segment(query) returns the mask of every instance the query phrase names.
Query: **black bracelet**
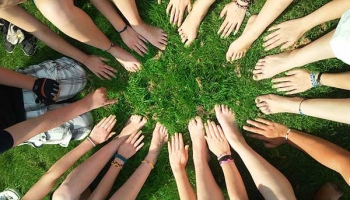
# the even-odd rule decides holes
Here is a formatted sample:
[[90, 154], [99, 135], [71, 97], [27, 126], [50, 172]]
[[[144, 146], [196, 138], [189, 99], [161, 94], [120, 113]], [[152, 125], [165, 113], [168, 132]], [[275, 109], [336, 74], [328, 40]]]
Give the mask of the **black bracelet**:
[[234, 0], [234, 2], [239, 8], [247, 10], [249, 7], [249, 3], [246, 5], [241, 5], [240, 2], [239, 4], [237, 0]]
[[120, 31], [117, 32], [120, 34], [122, 33], [127, 29], [128, 25], [124, 25], [126, 26]]
[[251, 2], [251, 0], [241, 0], [242, 2], [250, 4]]
[[324, 73], [320, 72], [317, 77], [316, 82], [320, 85], [322, 85], [321, 80], [321, 75]]
[[218, 160], [219, 162], [219, 163], [223, 161], [230, 160], [231, 159], [232, 161], [232, 156], [230, 155], [226, 155], [222, 157]]

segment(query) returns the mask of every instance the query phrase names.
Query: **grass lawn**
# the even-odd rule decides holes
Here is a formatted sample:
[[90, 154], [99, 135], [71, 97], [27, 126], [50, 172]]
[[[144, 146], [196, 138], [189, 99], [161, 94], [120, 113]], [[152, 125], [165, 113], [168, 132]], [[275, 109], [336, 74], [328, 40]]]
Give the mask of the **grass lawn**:
[[[253, 119], [260, 116], [318, 136], [328, 140], [348, 150], [350, 141], [349, 126], [316, 118], [291, 114], [277, 114], [265, 117], [255, 106], [254, 99], [261, 94], [278, 93], [272, 88], [270, 79], [257, 82], [252, 79], [252, 70], [259, 59], [267, 55], [279, 53], [279, 49], [265, 52], [262, 46], [263, 41], [262, 36], [254, 43], [244, 59], [229, 64], [225, 59], [225, 54], [231, 42], [241, 35], [245, 24], [241, 28], [239, 34], [222, 40], [216, 33], [222, 21], [219, 15], [224, 6], [230, 0], [218, 1], [212, 6], [200, 27], [198, 39], [189, 47], [184, 49], [177, 31], [177, 27], [171, 25], [165, 11], [168, 1], [158, 5], [156, 0], [138, 1], [141, 16], [148, 23], [163, 28], [168, 34], [168, 45], [166, 51], [160, 52], [149, 45], [149, 54], [138, 58], [143, 64], [143, 70], [134, 74], [129, 74], [108, 54], [68, 38], [51, 25], [38, 11], [30, 0], [24, 5], [27, 9], [74, 45], [89, 53], [104, 56], [110, 59], [109, 64], [117, 69], [117, 78], [111, 81], [101, 81], [90, 72], [88, 85], [80, 97], [84, 96], [90, 91], [101, 86], [106, 87], [110, 97], [119, 99], [118, 104], [93, 111], [96, 122], [106, 115], [115, 114], [118, 120], [115, 130], [118, 132], [131, 114], [140, 114], [148, 117], [149, 121], [143, 131], [146, 136], [145, 142], [149, 144], [153, 127], [158, 120], [165, 125], [171, 133], [180, 132], [185, 134], [186, 143], [190, 144], [187, 127], [188, 120], [197, 115], [201, 116], [205, 119], [215, 119], [213, 108], [216, 103], [225, 103], [235, 110], [239, 125], [241, 128], [247, 119]], [[293, 147], [285, 145], [275, 149], [266, 149], [261, 142], [246, 138], [251, 146], [285, 175], [291, 183], [298, 199], [312, 199], [313, 194], [322, 183], [329, 181], [337, 183], [345, 193], [342, 199], [350, 199], [350, 189], [339, 174], [322, 166], [307, 155]], [[7, 187], [16, 188], [24, 193], [61, 157], [80, 143], [72, 141], [70, 146], [66, 148], [55, 145], [47, 145], [39, 149], [26, 146], [17, 147], [0, 156], [0, 191]], [[140, 193], [137, 199], [178, 199], [177, 188], [169, 164], [166, 147], [165, 147], [155, 168]], [[39, 42], [39, 48], [34, 57], [25, 57], [19, 47], [11, 54], [7, 54], [2, 43], [0, 54], [0, 65], [13, 69], [39, 63], [48, 59], [55, 59], [63, 56]], [[328, 2], [327, 0], [300, 0], [292, 4], [273, 24], [307, 15]], [[126, 48], [118, 34], [100, 13], [88, 2], [83, 1], [81, 5], [99, 27], [113, 42]], [[116, 180], [112, 193], [132, 174], [146, 154], [148, 149], [148, 144], [131, 159]], [[298, 95], [306, 98], [349, 97], [349, 91], [320, 87]], [[347, 71], [348, 66], [335, 58], [307, 65], [306, 68], [318, 71]], [[244, 180], [250, 199], [262, 199], [241, 159], [235, 156], [236, 162]], [[313, 41], [336, 27], [337, 21], [333, 21], [308, 31], [302, 41]], [[227, 198], [227, 193], [222, 172], [213, 155], [210, 164], [214, 175]], [[191, 183], [195, 188], [195, 179], [194, 166], [190, 156], [187, 171]], [[252, 14], [257, 14], [266, 1], [258, 1], [248, 10]], [[79, 164], [97, 150], [97, 148], [79, 160]]]

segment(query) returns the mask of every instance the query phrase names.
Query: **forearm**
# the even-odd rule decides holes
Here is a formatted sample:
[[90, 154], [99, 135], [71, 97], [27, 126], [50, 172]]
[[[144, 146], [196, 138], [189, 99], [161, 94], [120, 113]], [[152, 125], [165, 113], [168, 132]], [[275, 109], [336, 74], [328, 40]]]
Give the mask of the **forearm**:
[[342, 73], [323, 73], [320, 80], [321, 84], [326, 86], [338, 88], [348, 90], [350, 90], [350, 72], [344, 72]]
[[0, 84], [14, 87], [24, 89], [31, 91], [37, 78], [30, 76], [25, 75], [20, 73], [0, 67]]
[[[274, 199], [278, 200], [289, 199], [296, 199], [292, 188], [289, 182], [284, 175], [253, 150], [248, 144], [244, 143], [239, 143], [241, 144], [235, 146], [235, 150], [239, 155], [248, 169], [254, 181], [256, 186], [264, 197], [266, 199]], [[229, 143], [232, 144], [232, 142]]]
[[192, 186], [191, 186], [186, 173], [185, 168], [184, 168], [182, 169], [181, 169], [174, 171], [173, 172], [176, 182], [179, 194], [181, 200], [195, 200], [196, 198], [196, 196], [193, 190]]
[[224, 175], [227, 188], [230, 199], [233, 199], [248, 200], [248, 196], [246, 190], [241, 176], [234, 162], [229, 162], [221, 165]]
[[73, 118], [89, 111], [92, 109], [86, 99], [86, 98], [55, 110], [48, 112], [43, 115], [25, 121], [12, 126], [4, 130], [9, 132], [12, 136], [14, 141], [14, 147], [21, 143], [25, 141], [42, 132], [44, 132], [56, 127], [57, 127]]
[[117, 12], [114, 5], [108, 0], [90, 0], [93, 4], [108, 20], [117, 31], [121, 31], [125, 26], [126, 24]]
[[89, 200], [97, 200], [106, 199], [115, 181], [115, 180], [119, 173], [121, 169], [113, 166], [111, 165], [109, 169], [97, 187], [93, 192], [89, 198]]
[[93, 147], [91, 143], [89, 141], [85, 140], [75, 148], [68, 153], [66, 154], [53, 165], [43, 176], [25, 195], [22, 199], [25, 200], [38, 199], [42, 199], [49, 193], [56, 183], [59, 178], [71, 167], [72, 167], [77, 160]]
[[312, 13], [302, 18], [302, 19], [304, 23], [302, 23], [306, 26], [306, 30], [309, 30], [314, 27], [325, 22], [336, 19], [340, 18], [343, 13], [350, 8], [350, 1], [348, 0], [333, 0], [315, 11]]
[[308, 134], [295, 130], [291, 130], [288, 137], [288, 143], [294, 146], [308, 154], [317, 161], [323, 165], [341, 174], [347, 183], [350, 185], [350, 152], [332, 143], [318, 137]]
[[72, 171], [65, 180], [60, 187], [56, 192], [61, 193], [69, 193], [70, 196], [74, 198], [78, 198], [92, 182], [104, 166], [117, 150], [121, 142], [121, 139], [115, 139], [110, 142], [81, 164]]
[[303, 101], [299, 107], [301, 112], [306, 115], [329, 120], [335, 121], [343, 123], [350, 124], [350, 109], [349, 105], [350, 103], [350, 99], [308, 99], [304, 101]]

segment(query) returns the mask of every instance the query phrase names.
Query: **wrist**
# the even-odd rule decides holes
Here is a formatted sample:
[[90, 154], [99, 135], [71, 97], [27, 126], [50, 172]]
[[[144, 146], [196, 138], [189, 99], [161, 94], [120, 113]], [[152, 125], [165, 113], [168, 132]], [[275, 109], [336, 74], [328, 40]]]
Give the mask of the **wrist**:
[[312, 29], [312, 28], [317, 25], [315, 25], [311, 22], [313, 22], [313, 19], [309, 17], [309, 15], [306, 16], [298, 19], [296, 20], [299, 20], [300, 23], [299, 24], [301, 28], [302, 28], [304, 33], [308, 30]]
[[171, 164], [171, 168], [174, 174], [174, 176], [181, 175], [185, 172], [185, 166], [179, 165], [176, 166], [172, 165]]

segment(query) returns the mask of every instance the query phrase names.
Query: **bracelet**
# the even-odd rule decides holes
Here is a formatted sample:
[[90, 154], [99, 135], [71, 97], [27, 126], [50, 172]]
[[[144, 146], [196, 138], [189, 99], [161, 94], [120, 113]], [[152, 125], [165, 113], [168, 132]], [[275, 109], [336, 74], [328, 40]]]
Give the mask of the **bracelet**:
[[[319, 83], [318, 79], [320, 75], [318, 74], [321, 74], [316, 72], [312, 72], [311, 71], [310, 76], [312, 87], [315, 87], [320, 86], [320, 81]], [[317, 75], [317, 80], [316, 77], [316, 73]]]
[[222, 161], [225, 161], [233, 158], [232, 157], [231, 155], [226, 155], [224, 156], [223, 156], [218, 160], [220, 164]]
[[232, 159], [227, 159], [227, 160], [219, 162], [220, 166], [221, 166], [226, 163], [230, 162], [234, 162], [234, 160]]
[[106, 50], [104, 51], [107, 52], [113, 47], [114, 47], [114, 43], [111, 42], [110, 47]]
[[289, 141], [288, 140], [288, 136], [291, 130], [290, 128], [289, 128], [286, 133], [285, 138], [285, 142]]
[[305, 116], [305, 115], [301, 110], [301, 104], [306, 100], [308, 99], [304, 99], [300, 102], [299, 107], [299, 114], [303, 116]]
[[217, 157], [217, 160], [219, 160], [225, 156], [230, 155], [232, 154], [229, 153], [224, 153], [220, 155]]
[[115, 161], [113, 161], [112, 160], [111, 165], [119, 169], [122, 169], [123, 167], [124, 166], [120, 164]]
[[245, 3], [251, 4], [252, 0], [240, 0]]
[[114, 157], [119, 159], [124, 162], [124, 165], [127, 161], [127, 159], [120, 155], [116, 153], [114, 156]]
[[146, 160], [143, 160], [142, 163], [147, 163], [150, 167], [151, 165], [152, 170], [154, 168], [154, 164], [153, 163]]
[[127, 29], [128, 25], [124, 25], [126, 26], [120, 31], [117, 32], [120, 34], [122, 33]]
[[321, 72], [320, 72], [317, 77], [316, 81], [318, 84], [318, 85], [322, 86], [320, 85], [324, 85], [321, 83], [321, 77], [323, 73]]
[[237, 0], [232, 1], [240, 8], [243, 9], [247, 10], [249, 7], [249, 2], [247, 5], [243, 5], [239, 4]]
[[96, 145], [92, 140], [89, 135], [88, 137], [87, 135], [87, 138], [94, 147], [96, 147]]

